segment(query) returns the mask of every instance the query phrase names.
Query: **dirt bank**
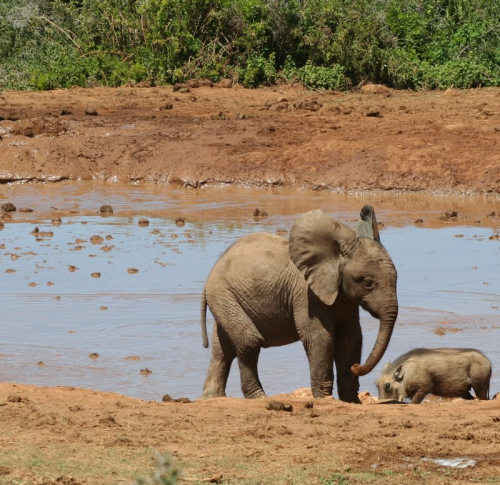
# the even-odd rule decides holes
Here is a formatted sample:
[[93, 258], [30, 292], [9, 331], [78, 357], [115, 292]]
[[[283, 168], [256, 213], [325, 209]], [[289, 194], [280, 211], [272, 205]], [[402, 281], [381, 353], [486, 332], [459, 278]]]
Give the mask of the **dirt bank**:
[[500, 89], [415, 93], [391, 92], [384, 94], [356, 93], [316, 93], [293, 87], [252, 90], [203, 86], [187, 86], [175, 92], [172, 87], [147, 88], [134, 87], [60, 90], [48, 92], [2, 92], [0, 99], [0, 150], [0, 180], [4, 182], [33, 180], [50, 181], [73, 179], [132, 182], [146, 181], [196, 186], [205, 184], [234, 183], [249, 185], [279, 185], [314, 188], [375, 189], [500, 192]]
[[[305, 390], [274, 398], [294, 405], [292, 412], [266, 410], [269, 400], [218, 399], [182, 404], [138, 401], [115, 394], [72, 388], [40, 388], [22, 385], [0, 384], [0, 483], [68, 484], [72, 485], [130, 483], [134, 477], [148, 475], [156, 452], [170, 453], [182, 471], [181, 483], [304, 484], [363, 483], [377, 481], [385, 483], [434, 483], [497, 482], [500, 471], [498, 445], [500, 434], [500, 400], [437, 402], [417, 405], [389, 404], [352, 405], [329, 399], [315, 400], [313, 409], [304, 407], [309, 398]], [[460, 458], [464, 468], [452, 468], [431, 460]]]

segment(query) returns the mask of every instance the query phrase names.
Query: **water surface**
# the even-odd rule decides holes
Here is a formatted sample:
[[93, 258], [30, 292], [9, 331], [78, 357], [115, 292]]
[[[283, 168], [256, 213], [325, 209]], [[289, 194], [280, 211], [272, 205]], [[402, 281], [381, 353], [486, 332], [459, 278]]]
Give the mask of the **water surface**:
[[[497, 370], [500, 366], [497, 342], [500, 336], [500, 254], [496, 219], [485, 216], [499, 207], [494, 198], [444, 198], [413, 195], [355, 195], [268, 190], [211, 189], [199, 191], [153, 186], [118, 186], [73, 183], [56, 185], [0, 187], [0, 196], [20, 207], [32, 207], [33, 213], [15, 213], [0, 234], [0, 304], [3, 312], [0, 327], [0, 381], [52, 386], [75, 386], [116, 392], [138, 398], [160, 400], [163, 394], [199, 398], [211, 352], [202, 347], [200, 324], [200, 297], [203, 284], [213, 264], [229, 244], [249, 232], [289, 230], [295, 218], [307, 210], [322, 208], [340, 221], [353, 226], [364, 203], [375, 205], [379, 221], [386, 223], [380, 235], [397, 268], [400, 314], [389, 349], [380, 365], [370, 374], [361, 378], [361, 389], [376, 393], [374, 383], [384, 363], [415, 347], [461, 346], [478, 348], [486, 353]], [[288, 346], [262, 350], [259, 367], [261, 380], [268, 395], [310, 386], [308, 364], [301, 342]], [[363, 311], [364, 359], [371, 349], [379, 324]], [[231, 396], [241, 396], [238, 369], [234, 364], [226, 393]], [[443, 221], [439, 219], [450, 205], [459, 210], [458, 220]], [[115, 213], [110, 217], [100, 217], [98, 210], [101, 204], [112, 204]], [[500, 391], [500, 373], [493, 371], [492, 393]], [[270, 213], [268, 218], [255, 218], [252, 211], [257, 207]], [[174, 219], [182, 214], [187, 220], [183, 227], [176, 226]], [[92, 244], [91, 236], [102, 236], [102, 244]], [[61, 216], [62, 225], [52, 225], [51, 218]], [[147, 227], [137, 225], [141, 217], [150, 220]], [[424, 219], [424, 224], [414, 225], [416, 215]], [[145, 367], [153, 372], [147, 376], [140, 373]], [[97, 359], [88, 358], [91, 353], [100, 354]], [[139, 271], [130, 275], [130, 267]], [[213, 320], [209, 318], [209, 333]]]

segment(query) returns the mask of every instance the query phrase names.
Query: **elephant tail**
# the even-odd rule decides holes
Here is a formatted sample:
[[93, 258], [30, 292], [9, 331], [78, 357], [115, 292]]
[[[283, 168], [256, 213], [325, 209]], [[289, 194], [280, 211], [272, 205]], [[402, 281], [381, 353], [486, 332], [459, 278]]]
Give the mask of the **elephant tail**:
[[204, 348], [208, 348], [209, 344], [207, 332], [206, 319], [207, 302], [206, 297], [206, 290], [205, 286], [204, 286], [202, 294], [201, 307], [201, 327], [202, 331], [203, 343]]

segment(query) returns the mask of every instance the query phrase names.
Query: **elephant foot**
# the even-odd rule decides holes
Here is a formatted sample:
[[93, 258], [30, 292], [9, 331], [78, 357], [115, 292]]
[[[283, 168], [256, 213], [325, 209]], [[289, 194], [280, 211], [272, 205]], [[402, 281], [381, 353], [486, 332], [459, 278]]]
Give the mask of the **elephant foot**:
[[226, 397], [226, 393], [224, 391], [212, 390], [204, 390], [201, 397], [202, 400], [221, 397]]
[[322, 383], [318, 385], [312, 385], [312, 390], [313, 396], [315, 399], [319, 399], [332, 396], [333, 388], [333, 382], [331, 381], [329, 382]]
[[357, 404], [361, 404], [361, 402], [358, 396], [358, 395], [354, 396], [350, 396], [346, 397], [346, 396], [339, 397], [340, 400], [345, 402]]
[[257, 391], [244, 393], [244, 397], [247, 399], [259, 399], [267, 397], [267, 396], [263, 390], [261, 390]]

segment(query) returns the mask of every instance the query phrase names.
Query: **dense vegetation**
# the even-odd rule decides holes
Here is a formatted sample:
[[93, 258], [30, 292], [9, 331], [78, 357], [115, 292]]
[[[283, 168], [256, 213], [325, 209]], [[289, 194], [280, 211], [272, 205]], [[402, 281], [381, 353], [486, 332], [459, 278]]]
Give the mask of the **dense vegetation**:
[[233, 79], [249, 87], [285, 81], [299, 81], [312, 88], [345, 89], [366, 81], [379, 82], [393, 87], [416, 89], [500, 85], [500, 11], [498, 0], [152, 0], [0, 0], [0, 86], [18, 89], [49, 89], [73, 86], [117, 85], [147, 80], [153, 84], [172, 83], [190, 78]]

